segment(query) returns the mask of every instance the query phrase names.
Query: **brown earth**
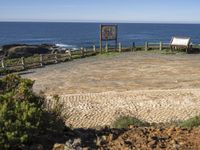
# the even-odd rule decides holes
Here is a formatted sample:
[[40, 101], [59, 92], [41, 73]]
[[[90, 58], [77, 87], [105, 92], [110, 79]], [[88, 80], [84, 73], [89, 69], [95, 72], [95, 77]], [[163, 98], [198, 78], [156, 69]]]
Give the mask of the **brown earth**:
[[[124, 150], [128, 149], [145, 150], [153, 149], [182, 150], [196, 150], [200, 149], [200, 128], [187, 129], [183, 129], [175, 127], [168, 127], [164, 128], [154, 127], [145, 128], [131, 127], [127, 130], [121, 129], [115, 129], [105, 128], [99, 131], [85, 128], [92, 127], [110, 125], [118, 117], [124, 115], [134, 116], [149, 122], [167, 122], [186, 119], [200, 114], [200, 54], [192, 55], [185, 54], [169, 55], [154, 54], [143, 52], [127, 53], [117, 54], [114, 56], [107, 56], [103, 55], [77, 60], [56, 65], [48, 66], [44, 68], [31, 70], [27, 72], [23, 76], [37, 81], [33, 89], [37, 92], [43, 90], [48, 97], [57, 93], [60, 97], [60, 101], [64, 106], [63, 115], [67, 116], [66, 122], [73, 126], [74, 130], [66, 133], [65, 137], [69, 137], [69, 141], [65, 142], [57, 142], [62, 144], [53, 145], [55, 150], [67, 148], [76, 149], [84, 147], [86, 149], [119, 149]], [[55, 103], [49, 99], [49, 105]]]
[[55, 65], [47, 66], [43, 68], [27, 71], [31, 73], [23, 76], [31, 79], [36, 80], [34, 87], [35, 91], [43, 91], [49, 95], [55, 94], [64, 95], [69, 94], [92, 93], [96, 93], [112, 91], [117, 91], [147, 90], [157, 90], [180, 89], [200, 89], [200, 54], [191, 54], [189, 55], [185, 54], [169, 55], [157, 54], [153, 54], [146, 52], [126, 52], [128, 53], [115, 54], [115, 56], [97, 55], [99, 56], [80, 59]]
[[191, 129], [184, 129], [172, 127], [164, 129], [160, 128], [141, 128], [133, 127], [133, 128], [121, 135], [115, 139], [111, 139], [112, 136], [110, 135], [106, 137], [105, 143], [102, 149], [123, 150], [148, 150], [152, 149], [157, 150], [163, 149], [172, 150], [199, 150], [200, 148], [200, 137], [199, 132], [200, 134], [200, 130], [199, 128]]
[[35, 80], [34, 90], [37, 92], [43, 90], [47, 96], [57, 94], [61, 97], [60, 101], [64, 104], [65, 108], [62, 113], [67, 116], [66, 124], [70, 124], [74, 127], [91, 127], [111, 125], [114, 120], [121, 116], [133, 116], [139, 119], [150, 122], [170, 122], [180, 120], [184, 120], [200, 114], [200, 54], [184, 54], [170, 55], [156, 54], [149, 52], [128, 52], [126, 53], [107, 55], [101, 55], [72, 61], [55, 65], [47, 66], [44, 68], [36, 69], [28, 71], [23, 77], [26, 77]]
[[93, 130], [89, 129], [87, 130], [79, 129], [75, 129], [72, 131], [66, 133], [65, 137], [67, 137], [70, 139], [65, 143], [55, 144], [53, 150], [63, 150], [68, 149], [73, 150], [77, 149], [90, 150], [92, 149], [97, 150], [200, 150], [200, 128], [186, 129], [173, 126], [168, 127], [164, 128], [158, 127], [151, 127], [145, 128], [130, 126], [129, 129], [114, 129], [106, 128], [99, 130]]

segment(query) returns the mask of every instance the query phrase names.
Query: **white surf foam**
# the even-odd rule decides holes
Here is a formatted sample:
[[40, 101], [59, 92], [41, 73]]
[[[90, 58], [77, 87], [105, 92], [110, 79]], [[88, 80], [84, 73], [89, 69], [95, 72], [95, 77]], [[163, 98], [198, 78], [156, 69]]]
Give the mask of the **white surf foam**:
[[60, 43], [56, 43], [58, 44], [54, 44], [58, 47], [65, 48], [76, 48], [76, 46], [72, 45], [64, 44]]

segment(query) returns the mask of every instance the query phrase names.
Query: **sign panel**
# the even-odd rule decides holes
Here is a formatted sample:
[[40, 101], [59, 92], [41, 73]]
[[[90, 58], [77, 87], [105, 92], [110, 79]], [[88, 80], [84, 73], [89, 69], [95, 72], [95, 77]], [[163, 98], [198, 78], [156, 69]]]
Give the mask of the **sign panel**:
[[190, 43], [190, 38], [185, 38], [177, 37], [173, 37], [172, 40], [171, 45], [180, 46], [188, 46]]
[[117, 25], [101, 25], [101, 39], [102, 41], [106, 41], [117, 40]]

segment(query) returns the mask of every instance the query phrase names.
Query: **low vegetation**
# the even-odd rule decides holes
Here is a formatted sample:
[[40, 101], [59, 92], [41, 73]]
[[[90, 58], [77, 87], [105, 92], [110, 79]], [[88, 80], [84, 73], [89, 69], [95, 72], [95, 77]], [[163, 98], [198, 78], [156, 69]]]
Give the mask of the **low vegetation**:
[[140, 120], [134, 117], [127, 116], [123, 116], [119, 118], [115, 121], [114, 121], [112, 126], [115, 128], [127, 128], [131, 125], [133, 125], [139, 127], [150, 127], [148, 126], [158, 127], [162, 126], [163, 127], [174, 126], [174, 125], [177, 126], [184, 128], [189, 128], [200, 127], [200, 116], [196, 116], [188, 119], [189, 120], [174, 122], [169, 123], [165, 123], [155, 124], [156, 123], [151, 124], [147, 122]]
[[180, 127], [187, 128], [200, 127], [200, 116], [196, 116], [196, 117], [191, 118], [185, 121], [180, 122], [179, 125]]
[[119, 118], [113, 123], [113, 127], [116, 128], [128, 128], [130, 124], [131, 125], [132, 125], [140, 127], [147, 127], [151, 125], [147, 122], [143, 121], [142, 121], [136, 118], [128, 116], [124, 116]]
[[104, 57], [111, 57], [119, 55], [119, 52], [106, 52], [108, 53], [103, 52], [105, 53], [101, 53], [97, 56]]
[[0, 76], [1, 76], [11, 73], [11, 71], [6, 69], [0, 68]]
[[57, 116], [57, 115], [54, 111], [50, 111], [44, 108], [44, 97], [36, 95], [32, 90], [32, 87], [34, 82], [30, 80], [26, 79], [22, 79], [21, 77], [14, 75], [8, 75], [0, 80], [0, 149], [20, 149], [24, 146], [29, 144], [33, 140], [42, 135], [49, 133], [58, 133], [64, 129], [64, 124], [61, 118]]

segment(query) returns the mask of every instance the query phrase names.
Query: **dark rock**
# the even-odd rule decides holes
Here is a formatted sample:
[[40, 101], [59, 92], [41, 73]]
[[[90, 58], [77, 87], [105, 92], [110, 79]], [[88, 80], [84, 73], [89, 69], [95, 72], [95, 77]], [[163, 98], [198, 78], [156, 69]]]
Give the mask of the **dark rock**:
[[3, 51], [7, 51], [11, 48], [18, 46], [27, 46], [24, 44], [9, 44], [7, 45], [3, 45], [2, 48]]
[[30, 150], [44, 150], [44, 147], [40, 144], [35, 144], [30, 146]]
[[2, 46], [2, 50], [5, 56], [5, 57], [9, 58], [13, 58], [26, 57], [31, 56], [35, 54], [43, 54], [50, 53], [51, 51], [51, 47], [52, 49], [53, 45], [44, 44], [40, 45], [33, 45], [17, 44], [13, 44], [11, 45], [6, 45]]
[[153, 140], [154, 141], [149, 142], [148, 144], [151, 149], [155, 149], [157, 145], [157, 142]]
[[129, 146], [133, 145], [131, 140], [129, 139], [127, 140], [126, 140], [123, 142], [127, 145], [131, 145]]

